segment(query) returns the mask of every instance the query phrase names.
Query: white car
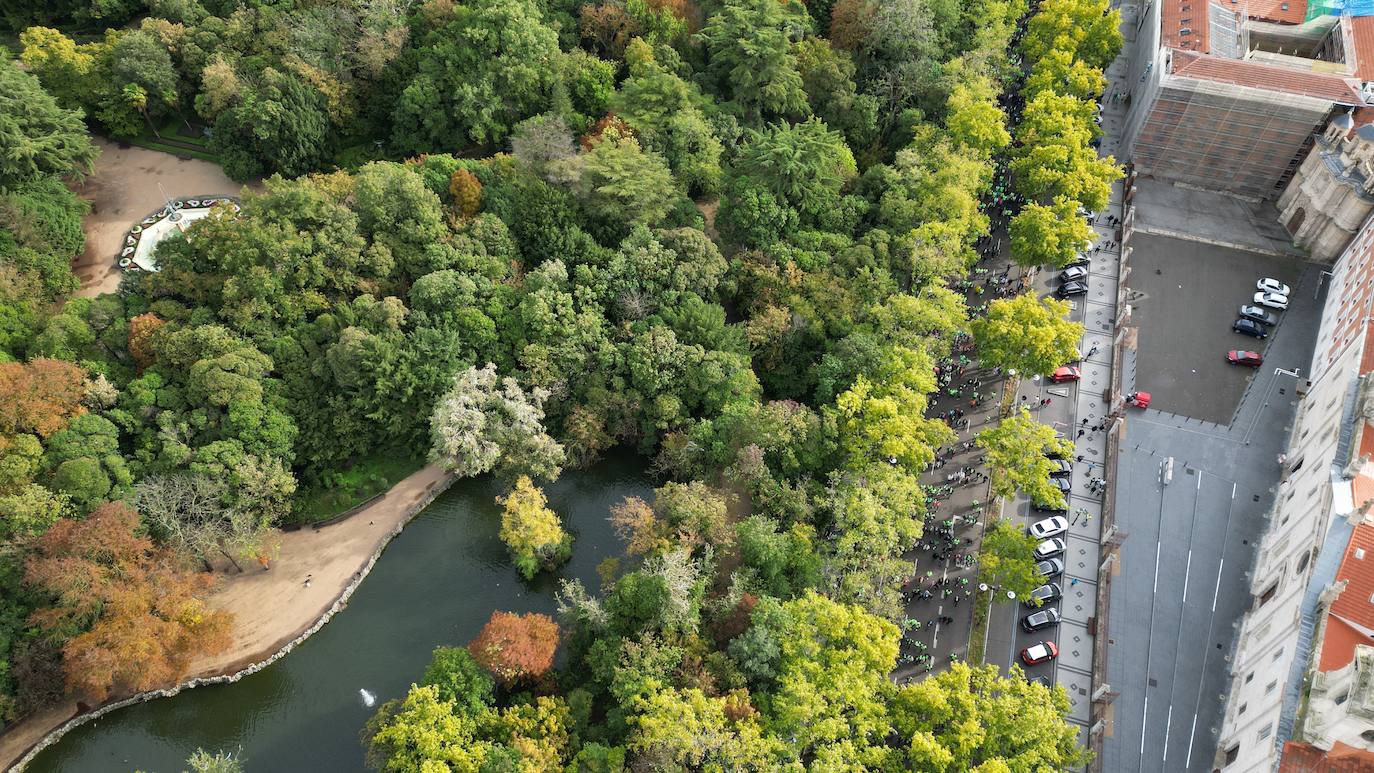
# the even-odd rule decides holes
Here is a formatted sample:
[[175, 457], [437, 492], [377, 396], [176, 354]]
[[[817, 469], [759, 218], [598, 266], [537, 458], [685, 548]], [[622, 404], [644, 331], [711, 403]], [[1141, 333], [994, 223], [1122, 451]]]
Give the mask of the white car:
[[1053, 538], [1042, 541], [1035, 549], [1034, 555], [1037, 560], [1041, 560], [1062, 554], [1066, 551], [1066, 545], [1063, 539], [1057, 538]]
[[1262, 278], [1257, 281], [1256, 285], [1256, 289], [1264, 292], [1268, 292], [1286, 296], [1290, 294], [1290, 289], [1288, 285], [1272, 278]]
[[1068, 525], [1067, 519], [1062, 516], [1055, 516], [1035, 522], [1029, 526], [1029, 533], [1033, 536], [1042, 540], [1059, 535], [1067, 531]]
[[1288, 295], [1271, 292], [1257, 292], [1253, 297], [1253, 302], [1258, 305], [1270, 308], [1282, 310], [1288, 308]]

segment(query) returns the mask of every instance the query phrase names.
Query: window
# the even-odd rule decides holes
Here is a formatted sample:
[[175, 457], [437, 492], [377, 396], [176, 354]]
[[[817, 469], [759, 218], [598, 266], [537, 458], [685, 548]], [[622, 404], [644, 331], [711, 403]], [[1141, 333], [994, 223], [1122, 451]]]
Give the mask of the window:
[[1307, 568], [1311, 554], [1311, 550], [1305, 552], [1299, 557], [1296, 569], [1296, 573], [1300, 574]]
[[1264, 691], [1266, 695], [1267, 695], [1273, 692], [1277, 685], [1277, 680], [1274, 680], [1266, 686]]
[[1276, 594], [1278, 587], [1278, 581], [1275, 581], [1259, 596], [1259, 606], [1261, 607], [1268, 603]]
[[1250, 672], [1250, 673], [1246, 675], [1244, 682], [1247, 684], [1253, 680], [1254, 676], [1254, 672]]
[[1361, 738], [1367, 742], [1374, 742], [1374, 730], [1367, 730], [1361, 733]]
[[[1238, 758], [1239, 745], [1235, 744], [1225, 750], [1224, 765], [1229, 765], [1235, 762]], [[1233, 0], [1234, 3], [1237, 0]]]
[[1357, 547], [1354, 552], [1354, 556], [1357, 560], [1361, 560], [1365, 557], [1365, 552], [1363, 548]]
[[1340, 705], [1344, 703], [1348, 698], [1348, 689], [1347, 691], [1343, 691], [1340, 695], [1336, 697], [1334, 701], [1336, 705]]
[[1266, 725], [1265, 727], [1261, 728], [1257, 735], [1257, 741], [1263, 741], [1269, 737], [1272, 731], [1272, 725]]
[[1237, 716], [1243, 715], [1246, 711], [1248, 707], [1248, 702], [1247, 704], [1243, 704], [1238, 708], [1237, 712]]
[[1281, 648], [1272, 656], [1271, 660], [1276, 661], [1282, 657], [1285, 649]]

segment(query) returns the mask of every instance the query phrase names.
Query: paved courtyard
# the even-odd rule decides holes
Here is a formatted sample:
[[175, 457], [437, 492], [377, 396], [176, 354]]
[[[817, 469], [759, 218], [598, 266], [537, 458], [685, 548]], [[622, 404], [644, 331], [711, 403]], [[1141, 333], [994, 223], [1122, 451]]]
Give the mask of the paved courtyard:
[[[1219, 287], [1268, 271], [1295, 285], [1292, 307], [1265, 351], [1266, 361], [1239, 389], [1233, 381], [1218, 381], [1238, 407], [1202, 395], [1205, 379], [1177, 373], [1170, 392], [1157, 385], [1154, 408], [1127, 414], [1114, 486], [1117, 526], [1124, 534], [1118, 572], [1112, 582], [1106, 683], [1118, 694], [1110, 707], [1102, 770], [1169, 773], [1212, 770], [1237, 622], [1250, 603], [1246, 578], [1280, 472], [1278, 458], [1295, 411], [1297, 378], [1275, 371], [1299, 368], [1310, 359], [1320, 315], [1319, 268], [1296, 263], [1275, 268], [1258, 255], [1256, 268], [1205, 266], [1195, 273]], [[1207, 332], [1190, 341], [1170, 314], [1148, 313], [1148, 303], [1132, 321], [1138, 325], [1139, 361], [1128, 352], [1122, 388], [1148, 388], [1150, 377], [1163, 378], [1143, 362], [1172, 347], [1180, 358], [1221, 360]], [[1155, 275], [1135, 262], [1128, 285]], [[1217, 299], [1229, 316], [1232, 296]], [[1163, 473], [1172, 459], [1172, 476], [1166, 484]], [[1179, 255], [1177, 244], [1158, 254]], [[1205, 412], [1221, 421], [1197, 420]]]
[[1313, 289], [1296, 292], [1291, 300], [1294, 311], [1272, 311], [1281, 321], [1267, 340], [1259, 340], [1231, 331], [1240, 305], [1251, 303], [1257, 278], [1269, 276], [1294, 286], [1304, 265], [1291, 259], [1137, 232], [1131, 239], [1130, 278], [1133, 323], [1140, 328], [1135, 388], [1152, 393], [1157, 408], [1217, 424], [1228, 425], [1255, 370], [1226, 363], [1225, 352], [1237, 348], [1265, 353], [1270, 344], [1284, 335], [1286, 318], [1314, 306]]

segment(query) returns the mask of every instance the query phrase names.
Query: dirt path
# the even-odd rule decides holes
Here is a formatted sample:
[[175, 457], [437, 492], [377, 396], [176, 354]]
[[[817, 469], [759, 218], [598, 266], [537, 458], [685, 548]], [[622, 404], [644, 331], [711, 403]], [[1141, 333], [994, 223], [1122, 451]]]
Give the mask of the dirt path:
[[164, 203], [168, 195], [173, 198], [210, 194], [238, 195], [243, 186], [229, 179], [217, 164], [195, 159], [181, 159], [173, 155], [131, 146], [122, 148], [104, 138], [94, 137], [93, 141], [99, 151], [94, 173], [75, 189], [78, 195], [91, 201], [92, 209], [84, 222], [87, 239], [85, 252], [73, 262], [73, 269], [83, 286], [74, 294], [78, 297], [90, 297], [116, 291], [122, 274], [115, 262], [128, 228]]
[[[310, 629], [350, 590], [383, 547], [430, 498], [448, 482], [449, 475], [434, 465], [427, 465], [392, 487], [384, 497], [344, 521], [318, 530], [308, 528], [279, 534], [280, 549], [269, 571], [254, 565], [242, 574], [228, 576], [208, 599], [211, 607], [234, 613], [233, 644], [226, 652], [194, 661], [186, 680], [232, 674], [269, 658]], [[44, 736], [77, 713], [74, 702], [33, 716], [0, 736], [0, 767], [8, 769]]]

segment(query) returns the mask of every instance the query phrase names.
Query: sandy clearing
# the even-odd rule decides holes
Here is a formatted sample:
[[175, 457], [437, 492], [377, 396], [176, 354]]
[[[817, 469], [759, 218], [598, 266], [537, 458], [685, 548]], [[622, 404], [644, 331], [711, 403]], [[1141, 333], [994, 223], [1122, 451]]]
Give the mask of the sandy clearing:
[[[85, 219], [86, 249], [71, 266], [83, 285], [74, 296], [89, 297], [116, 291], [122, 274], [115, 262], [129, 227], [163, 204], [168, 196], [175, 198], [211, 194], [238, 195], [244, 186], [229, 179], [218, 165], [197, 159], [182, 159], [170, 154], [131, 146], [121, 147], [104, 138], [94, 137], [93, 141], [99, 151], [94, 173], [74, 189], [78, 195], [91, 201], [92, 209]], [[248, 186], [260, 189], [260, 182]]]

